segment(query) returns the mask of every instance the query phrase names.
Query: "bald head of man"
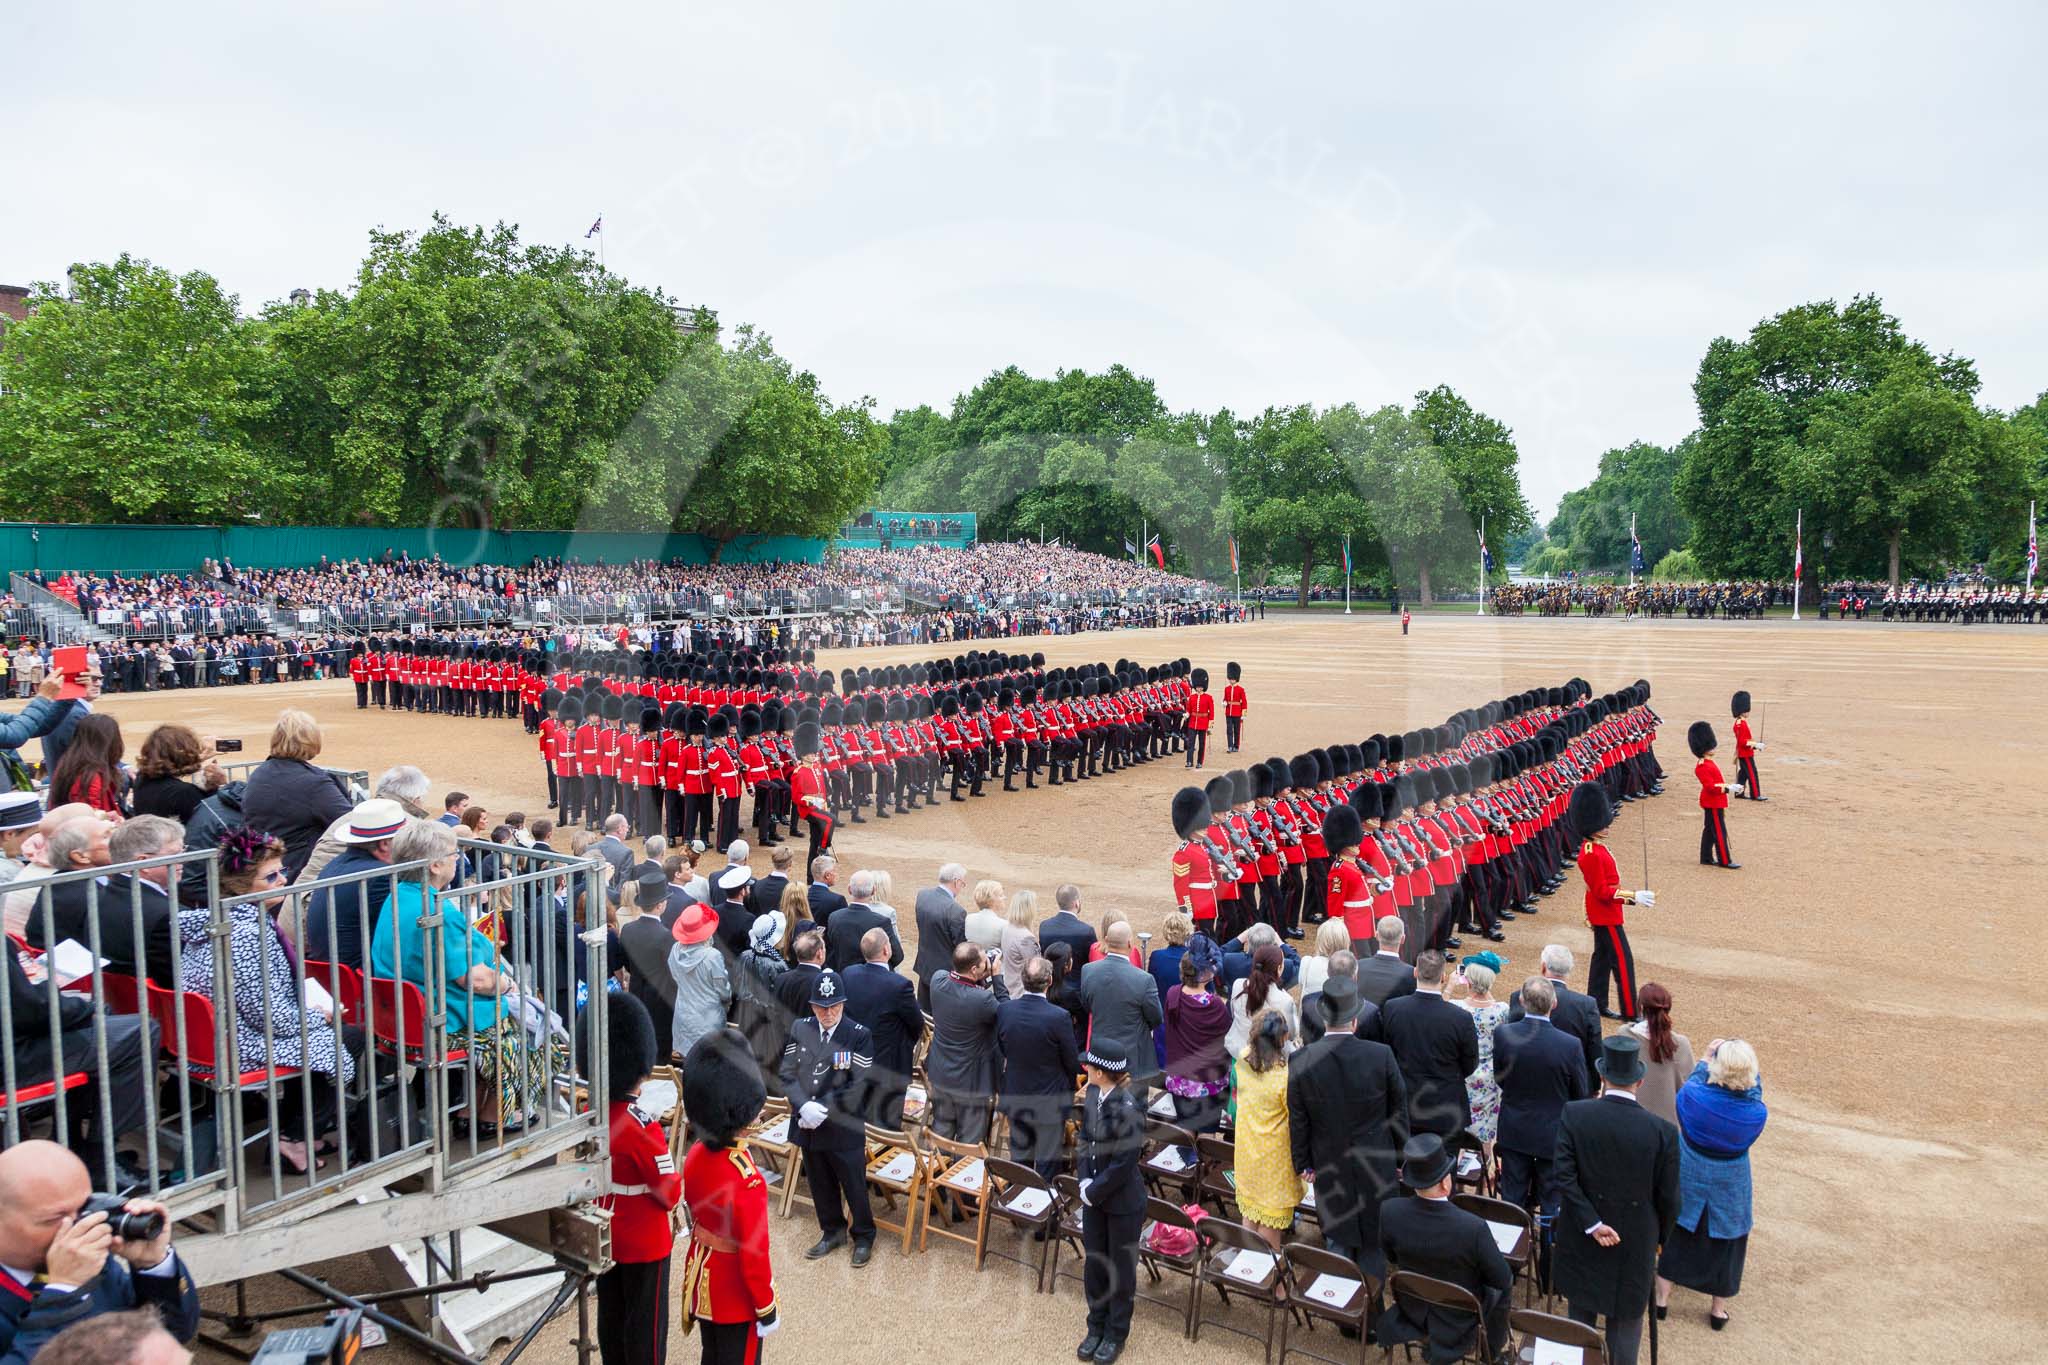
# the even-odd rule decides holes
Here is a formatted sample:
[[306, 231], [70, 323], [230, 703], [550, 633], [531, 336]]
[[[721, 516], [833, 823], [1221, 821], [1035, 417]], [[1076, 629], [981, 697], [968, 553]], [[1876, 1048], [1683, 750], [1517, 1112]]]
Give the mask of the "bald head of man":
[[26, 1270], [41, 1270], [52, 1242], [83, 1206], [93, 1189], [87, 1167], [75, 1154], [57, 1143], [38, 1139], [24, 1142], [0, 1152], [0, 1265]]

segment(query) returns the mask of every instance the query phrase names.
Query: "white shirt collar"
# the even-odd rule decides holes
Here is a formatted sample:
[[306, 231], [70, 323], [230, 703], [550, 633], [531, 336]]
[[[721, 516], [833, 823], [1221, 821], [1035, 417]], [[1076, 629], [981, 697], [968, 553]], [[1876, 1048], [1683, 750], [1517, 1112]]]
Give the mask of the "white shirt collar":
[[1609, 1089], [1604, 1092], [1605, 1097], [1621, 1098], [1633, 1103], [1641, 1103], [1634, 1093], [1619, 1089]]

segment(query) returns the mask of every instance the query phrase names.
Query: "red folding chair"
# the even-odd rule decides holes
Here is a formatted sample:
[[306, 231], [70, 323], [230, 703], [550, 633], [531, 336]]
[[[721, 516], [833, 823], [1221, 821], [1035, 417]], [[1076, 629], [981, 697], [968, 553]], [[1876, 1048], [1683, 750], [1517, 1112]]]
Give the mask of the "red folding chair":
[[66, 1093], [88, 1083], [90, 1078], [85, 1072], [68, 1073], [60, 1081], [54, 1080], [17, 1088], [14, 1093], [14, 1101], [22, 1105], [54, 1098], [60, 1088]]
[[[147, 982], [151, 1018], [157, 1023], [165, 1055], [182, 1062], [195, 1079], [211, 1080], [218, 1068], [215, 1006], [211, 998], [193, 991], [175, 992]], [[236, 1079], [236, 1089], [245, 1091], [264, 1088], [273, 1081], [287, 1079], [299, 1074], [302, 1068], [261, 1064], [244, 1069]], [[183, 1019], [183, 1055], [179, 1054], [179, 1021]]]
[[[108, 1013], [119, 1015], [139, 1015], [144, 1013], [143, 993], [139, 979], [131, 975], [101, 971], [100, 977], [103, 1003]], [[89, 973], [61, 987], [64, 991], [89, 995], [92, 990], [92, 978]]]
[[[373, 1033], [380, 1050], [395, 1054], [402, 1052], [407, 1062], [417, 1065], [426, 1061], [426, 1042], [429, 1026], [424, 993], [413, 983], [387, 978], [369, 977], [366, 981], [369, 1005], [374, 1021]], [[451, 1063], [465, 1061], [469, 1055], [468, 1049], [450, 1044], [445, 1059]]]
[[364, 979], [360, 970], [346, 965], [338, 965], [308, 959], [304, 965], [306, 978], [317, 983], [334, 995], [338, 1017], [336, 1023], [358, 1027], [365, 1026], [367, 1018], [364, 997]]

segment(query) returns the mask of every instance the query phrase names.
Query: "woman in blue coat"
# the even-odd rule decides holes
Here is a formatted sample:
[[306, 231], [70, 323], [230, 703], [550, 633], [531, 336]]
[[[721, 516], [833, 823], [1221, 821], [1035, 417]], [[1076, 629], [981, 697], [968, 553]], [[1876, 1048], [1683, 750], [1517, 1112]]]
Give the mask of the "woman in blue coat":
[[1680, 1209], [1675, 1228], [1664, 1245], [1658, 1268], [1656, 1312], [1663, 1319], [1673, 1284], [1710, 1295], [1709, 1323], [1719, 1332], [1728, 1321], [1727, 1304], [1739, 1291], [1752, 1217], [1752, 1192], [1749, 1150], [1764, 1129], [1767, 1118], [1756, 1055], [1750, 1045], [1740, 1040], [1715, 1040], [1677, 1094], [1676, 1107], [1681, 1138]]

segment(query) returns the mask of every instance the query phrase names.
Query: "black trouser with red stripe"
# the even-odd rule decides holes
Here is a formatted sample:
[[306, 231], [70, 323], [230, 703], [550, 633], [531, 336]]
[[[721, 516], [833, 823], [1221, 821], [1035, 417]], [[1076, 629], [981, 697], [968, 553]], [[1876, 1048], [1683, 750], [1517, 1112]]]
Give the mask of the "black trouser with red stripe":
[[1632, 1019], [1637, 1013], [1635, 996], [1636, 976], [1631, 948], [1623, 925], [1593, 926], [1594, 946], [1589, 972], [1588, 993], [1602, 1010], [1607, 1009], [1608, 982], [1614, 982], [1619, 1014]]
[[755, 1322], [715, 1323], [699, 1320], [694, 1327], [702, 1339], [701, 1365], [758, 1365], [763, 1355]]
[[598, 1323], [597, 1332], [600, 1356], [605, 1365], [663, 1365], [666, 1359], [669, 1330], [668, 1304], [671, 1260], [665, 1257], [656, 1261], [616, 1264], [597, 1278]]
[[1709, 808], [1702, 811], [1704, 815], [1700, 860], [1704, 864], [1728, 866], [1733, 862], [1729, 847], [1724, 808]]
[[1739, 757], [1737, 761], [1739, 780], [1747, 787], [1747, 799], [1757, 800], [1761, 798], [1760, 780], [1754, 755]]

